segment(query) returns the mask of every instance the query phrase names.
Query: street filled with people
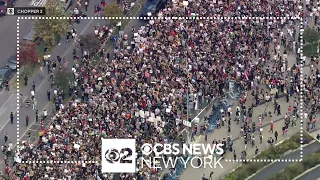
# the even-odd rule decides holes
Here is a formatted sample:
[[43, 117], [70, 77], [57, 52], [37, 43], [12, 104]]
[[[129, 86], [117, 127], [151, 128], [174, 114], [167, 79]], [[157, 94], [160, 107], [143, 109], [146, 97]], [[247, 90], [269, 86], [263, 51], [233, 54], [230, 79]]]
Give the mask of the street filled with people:
[[[245, 148], [232, 147], [231, 137], [227, 135], [222, 139], [216, 139], [216, 142], [227, 141], [229, 153], [240, 154], [242, 159], [246, 158], [247, 143], [255, 149], [254, 135], [259, 136], [262, 121], [267, 121], [270, 126], [270, 131], [276, 139], [268, 139], [268, 143], [273, 144], [279, 135], [285, 135], [291, 127], [299, 125], [300, 118], [298, 110], [300, 83], [299, 34], [300, 14], [298, 1], [262, 1], [257, 2], [228, 1], [227, 3], [194, 1], [184, 9], [184, 15], [189, 17], [226, 16], [271, 16], [284, 18], [220, 18], [208, 20], [192, 19], [177, 19], [169, 18], [149, 20], [144, 27], [131, 27], [130, 34], [121, 30], [115, 35], [111, 35], [116, 29], [94, 26], [96, 38], [110, 40], [112, 44], [111, 51], [105, 50], [102, 44], [99, 50], [100, 61], [95, 64], [90, 54], [80, 48], [72, 50], [74, 66], [69, 71], [67, 61], [62, 57], [51, 57], [45, 63], [48, 75], [53, 82], [54, 73], [61, 71], [72, 72], [73, 80], [67, 93], [52, 84], [52, 91], [48, 90], [48, 100], [54, 99], [56, 112], [51, 118], [49, 127], [43, 127], [39, 133], [39, 139], [36, 144], [25, 142], [15, 153], [7, 152], [5, 147], [3, 153], [14, 159], [12, 173], [8, 162], [6, 174], [26, 179], [106, 179], [112, 179], [116, 174], [101, 174], [101, 138], [135, 138], [138, 150], [143, 143], [170, 143], [179, 138], [179, 132], [185, 128], [183, 121], [191, 121], [188, 117], [190, 111], [199, 109], [199, 104], [230, 96], [229, 81], [234, 81], [236, 91], [240, 94], [238, 106], [227, 108], [215, 122], [217, 129], [223, 123], [230, 135], [232, 127], [236, 126], [244, 143]], [[319, 85], [319, 70], [315, 69], [314, 74], [304, 80], [309, 93], [305, 96], [305, 103], [312, 106], [309, 117], [311, 124], [317, 120], [313, 114], [318, 114]], [[150, 179], [160, 177], [161, 171], [144, 167], [134, 174], [120, 174], [121, 179]], [[159, 16], [176, 16], [182, 8], [173, 0], [165, 9], [160, 11]], [[274, 131], [272, 116], [285, 116], [285, 123], [281, 132]], [[66, 38], [78, 42], [76, 30], [72, 29]], [[253, 116], [255, 107], [261, 107], [266, 110], [259, 116]], [[31, 89], [33, 109], [38, 109], [34, 100], [34, 87]], [[187, 103], [189, 94], [193, 94], [192, 107]], [[286, 102], [285, 107], [281, 107], [279, 100], [282, 96]], [[48, 114], [46, 109], [41, 118], [48, 119]], [[68, 95], [72, 96], [71, 100], [63, 104]], [[192, 134], [197, 134], [198, 129], [192, 129]], [[208, 126], [203, 126], [203, 132], [207, 132]], [[266, 8], [270, 11], [267, 15]]]

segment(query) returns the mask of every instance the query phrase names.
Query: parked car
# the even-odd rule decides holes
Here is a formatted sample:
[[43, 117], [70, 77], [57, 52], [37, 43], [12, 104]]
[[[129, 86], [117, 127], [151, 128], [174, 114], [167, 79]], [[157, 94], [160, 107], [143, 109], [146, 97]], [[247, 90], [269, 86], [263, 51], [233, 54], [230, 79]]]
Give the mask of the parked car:
[[9, 57], [7, 62], [6, 67], [8, 67], [13, 70], [16, 70], [17, 68], [17, 62], [16, 55], [13, 55]]
[[156, 15], [156, 13], [160, 11], [160, 10], [164, 8], [167, 2], [167, 0], [147, 0], [147, 1], [144, 5], [141, 11], [140, 16], [143, 17], [147, 17]]
[[6, 15], [7, 9], [8, 8], [14, 7], [15, 0], [0, 0], [0, 16], [2, 16]]
[[12, 79], [13, 73], [13, 71], [9, 68], [4, 67], [0, 68], [0, 88], [4, 88], [5, 84], [6, 81], [10, 81], [11, 77]]

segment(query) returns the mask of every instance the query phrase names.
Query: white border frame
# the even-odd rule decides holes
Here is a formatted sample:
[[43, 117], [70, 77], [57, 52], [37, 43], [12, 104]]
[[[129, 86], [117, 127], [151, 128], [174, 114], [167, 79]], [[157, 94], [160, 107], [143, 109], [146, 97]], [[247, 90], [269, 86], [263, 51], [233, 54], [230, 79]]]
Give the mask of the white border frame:
[[[239, 20], [254, 19], [258, 20], [271, 19], [271, 20], [276, 19], [278, 20], [283, 19], [293, 19], [295, 20], [300, 19], [300, 30], [299, 32], [301, 40], [300, 43], [300, 70], [303, 75], [303, 68], [302, 64], [303, 50], [302, 51], [303, 43], [303, 20], [305, 20], [301, 17], [77, 17], [18, 17], [17, 20], [17, 146], [19, 146], [20, 139], [19, 130], [19, 116], [20, 98], [19, 93], [20, 95], [19, 87], [20, 83], [19, 80], [20, 72], [19, 57], [20, 39], [19, 26], [20, 20], [26, 20], [49, 19], [79, 19], [88, 20], [92, 19], [99, 20], [115, 19], [124, 20], [133, 20], [138, 19], [142, 20], [163, 19], [171, 19], [200, 20]], [[303, 106], [303, 93], [301, 90], [300, 95], [300, 113], [301, 121], [300, 126], [301, 124], [300, 131], [301, 136], [300, 143], [301, 143], [300, 148], [300, 159], [249, 159], [243, 160], [239, 159], [235, 160], [224, 160], [230, 162], [245, 162], [243, 161], [250, 162], [301, 162], [303, 158], [303, 124], [304, 114], [302, 110]], [[54, 163], [72, 164], [83, 163], [89, 164], [94, 163], [100, 163], [97, 161], [74, 161], [70, 160], [60, 161], [55, 161], [51, 160], [47, 161], [40, 161], [36, 160], [30, 161], [23, 161], [19, 164], [47, 163], [49, 164]], [[303, 87], [303, 76], [300, 77], [301, 82], [300, 86]]]

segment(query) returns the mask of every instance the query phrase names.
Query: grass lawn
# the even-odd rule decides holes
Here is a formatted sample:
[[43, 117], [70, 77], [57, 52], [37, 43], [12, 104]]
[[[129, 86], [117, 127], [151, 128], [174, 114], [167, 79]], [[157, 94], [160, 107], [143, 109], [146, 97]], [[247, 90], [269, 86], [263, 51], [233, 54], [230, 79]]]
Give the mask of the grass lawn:
[[[281, 159], [285, 157], [284, 154], [289, 151], [297, 149], [301, 146], [300, 141], [301, 135], [299, 131], [292, 136], [288, 139], [284, 140], [282, 143], [272, 147], [264, 151], [263, 151], [255, 157], [253, 159]], [[244, 180], [265, 167], [267, 165], [271, 163], [271, 162], [267, 161], [269, 162], [263, 161], [265, 162], [250, 162], [243, 164], [227, 175], [222, 179], [225, 180]], [[315, 139], [305, 132], [303, 134], [303, 139], [306, 145], [307, 144], [308, 144]], [[282, 178], [281, 178], [277, 178], [277, 180], [287, 180]]]
[[307, 57], [310, 57], [315, 55], [319, 55], [319, 53], [317, 53], [317, 45], [319, 44], [315, 43], [313, 44], [307, 45], [303, 47], [303, 55]]

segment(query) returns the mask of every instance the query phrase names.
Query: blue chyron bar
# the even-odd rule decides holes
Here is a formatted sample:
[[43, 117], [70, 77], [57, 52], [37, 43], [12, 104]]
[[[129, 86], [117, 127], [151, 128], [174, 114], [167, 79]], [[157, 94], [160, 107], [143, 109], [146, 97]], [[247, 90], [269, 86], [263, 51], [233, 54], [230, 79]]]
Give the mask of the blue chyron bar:
[[15, 7], [13, 8], [7, 8], [7, 15], [15, 15], [20, 16], [27, 15], [31, 15], [35, 16], [40, 15], [45, 15], [45, 7]]

